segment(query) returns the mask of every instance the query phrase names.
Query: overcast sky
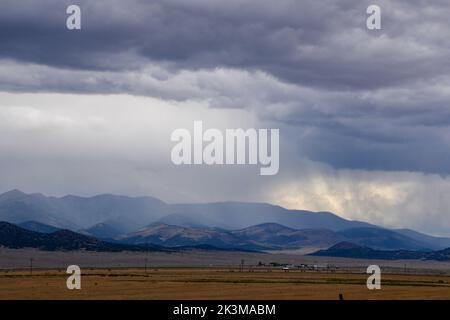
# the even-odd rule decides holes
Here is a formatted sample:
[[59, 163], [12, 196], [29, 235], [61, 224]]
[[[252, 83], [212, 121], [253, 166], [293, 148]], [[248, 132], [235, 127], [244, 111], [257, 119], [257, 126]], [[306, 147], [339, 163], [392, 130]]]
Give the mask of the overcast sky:
[[[390, 227], [407, 227], [435, 234], [450, 235], [450, 2], [417, 0], [377, 1], [341, 0], [306, 1], [290, 0], [267, 1], [165, 0], [156, 1], [122, 0], [2, 0], [0, 7], [0, 193], [15, 188], [28, 192], [41, 192], [49, 195], [115, 193], [129, 195], [152, 195], [169, 202], [238, 200], [276, 203], [291, 208], [332, 211], [345, 218], [362, 220]], [[170, 160], [170, 132], [181, 127], [192, 129], [194, 120], [203, 120], [204, 126], [218, 128], [280, 128], [280, 170], [278, 175], [262, 177], [255, 166], [174, 166]], [[77, 3], [82, 9], [82, 31], [69, 31], [66, 27], [66, 7]], [[366, 29], [366, 7], [377, 3], [382, 9], [382, 30]]]

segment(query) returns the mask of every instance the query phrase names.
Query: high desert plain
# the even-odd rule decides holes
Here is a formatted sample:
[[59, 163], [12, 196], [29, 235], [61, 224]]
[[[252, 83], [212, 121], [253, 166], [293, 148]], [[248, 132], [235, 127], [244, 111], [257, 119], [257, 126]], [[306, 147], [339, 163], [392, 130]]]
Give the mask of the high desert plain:
[[[113, 253], [79, 252], [48, 252], [29, 249], [0, 249], [0, 299], [161, 299], [233, 299], [262, 300], [307, 299], [336, 300], [341, 297], [346, 300], [362, 299], [366, 300], [393, 299], [450, 299], [450, 263], [412, 260], [398, 261], [368, 260], [320, 257], [281, 253], [275, 254], [261, 253], [209, 251], [196, 250], [170, 253], [161, 252], [139, 253], [125, 252]], [[368, 290], [366, 283], [368, 276], [365, 269], [372, 264], [379, 265], [382, 271], [381, 290]], [[66, 284], [67, 277], [66, 268], [72, 264], [80, 265], [81, 271], [81, 290], [68, 290]]]

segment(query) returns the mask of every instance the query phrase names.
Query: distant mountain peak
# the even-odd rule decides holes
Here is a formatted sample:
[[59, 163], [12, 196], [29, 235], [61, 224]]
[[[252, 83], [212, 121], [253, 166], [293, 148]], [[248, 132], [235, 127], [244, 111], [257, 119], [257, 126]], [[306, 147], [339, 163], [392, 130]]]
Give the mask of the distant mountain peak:
[[14, 199], [22, 197], [27, 196], [27, 194], [17, 189], [12, 189], [14, 190], [11, 190], [2, 194], [0, 194], [0, 198], [5, 199]]
[[364, 247], [351, 242], [346, 241], [342, 241], [329, 248], [328, 250], [345, 250], [356, 249], [360, 249], [364, 248]]
[[104, 221], [106, 222], [102, 222], [98, 223], [87, 229], [81, 230], [79, 232], [86, 235], [93, 236], [97, 238], [104, 239], [111, 239], [117, 237], [123, 233], [123, 230], [120, 229], [120, 227], [116, 226], [114, 222]]
[[45, 224], [35, 221], [27, 221], [22, 223], [18, 224], [18, 226], [24, 229], [31, 231], [39, 232], [44, 233], [52, 233], [57, 231], [61, 229], [51, 225]]
[[263, 223], [248, 227], [242, 230], [255, 229], [264, 229], [265, 231], [276, 232], [283, 230], [295, 231], [299, 231], [296, 229], [295, 229], [285, 226], [281, 224], [272, 222], [267, 222], [269, 223]]

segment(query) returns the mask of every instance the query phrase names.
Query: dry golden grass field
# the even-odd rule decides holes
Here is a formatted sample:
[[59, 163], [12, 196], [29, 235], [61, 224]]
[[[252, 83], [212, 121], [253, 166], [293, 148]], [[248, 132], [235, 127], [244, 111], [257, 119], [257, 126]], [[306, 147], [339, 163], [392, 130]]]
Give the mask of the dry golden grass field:
[[153, 268], [146, 269], [120, 268], [116, 269], [82, 269], [81, 290], [68, 290], [66, 286], [67, 275], [63, 269], [35, 270], [32, 275], [27, 271], [0, 271], [0, 299], [248, 299], [252, 300], [269, 299], [338, 299], [339, 293], [343, 293], [344, 299], [450, 299], [450, 275], [382, 274], [382, 290], [369, 291], [366, 286], [367, 275], [362, 273], [292, 270], [288, 272], [278, 269], [256, 268], [252, 271], [227, 268]]

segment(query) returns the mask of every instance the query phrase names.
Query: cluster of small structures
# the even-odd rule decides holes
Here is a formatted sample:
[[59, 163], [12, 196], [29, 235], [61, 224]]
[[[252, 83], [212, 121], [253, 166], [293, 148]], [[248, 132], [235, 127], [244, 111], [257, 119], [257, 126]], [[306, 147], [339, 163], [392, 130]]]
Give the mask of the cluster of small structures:
[[[334, 272], [338, 270], [339, 269], [337, 266], [329, 264], [302, 264], [298, 265], [282, 263], [275, 262], [271, 262], [267, 264], [260, 261], [257, 266], [257, 267], [282, 268], [282, 270], [286, 271], [293, 270], [316, 271], [325, 271]], [[239, 271], [243, 271], [244, 267], [242, 261], [239, 269], [241, 270]], [[249, 266], [249, 271], [253, 271], [253, 267]]]

